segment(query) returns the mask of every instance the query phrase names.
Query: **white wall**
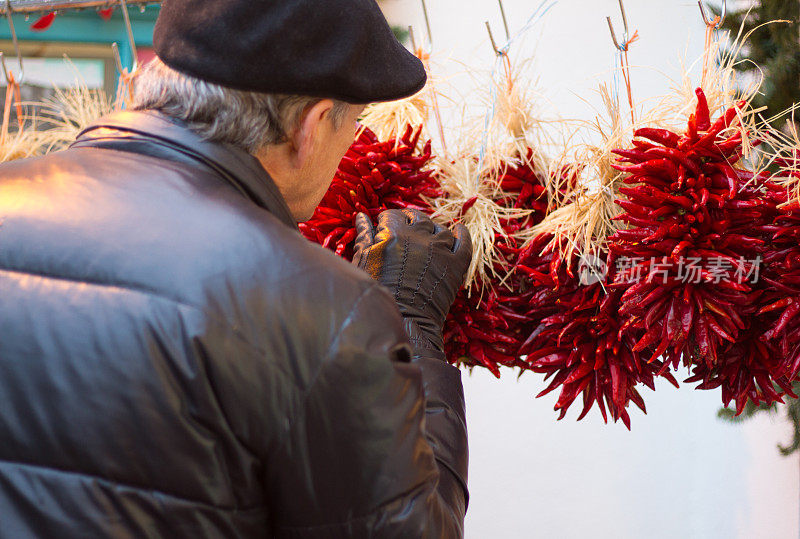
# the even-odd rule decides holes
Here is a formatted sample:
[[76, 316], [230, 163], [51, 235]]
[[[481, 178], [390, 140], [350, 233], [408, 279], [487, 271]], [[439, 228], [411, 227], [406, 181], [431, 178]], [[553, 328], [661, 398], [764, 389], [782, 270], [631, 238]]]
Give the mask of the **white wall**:
[[[780, 419], [758, 418], [738, 427], [716, 420], [719, 393], [675, 389], [663, 382], [655, 393], [644, 390], [649, 415], [634, 412], [632, 433], [620, 425], [603, 425], [595, 408], [583, 422], [575, 423], [576, 409], [559, 423], [552, 409], [556, 395], [533, 399], [543, 386], [539, 375], [528, 373], [518, 381], [511, 370], [499, 381], [483, 370], [465, 376], [471, 449], [470, 479], [471, 501], [467, 519], [467, 538], [499, 538], [686, 538], [797, 539], [800, 489], [798, 457], [781, 458], [774, 445], [789, 440], [790, 430]], [[613, 57], [605, 16], [611, 14], [622, 31], [616, 0], [561, 0], [516, 51], [524, 57], [536, 54], [528, 72], [562, 116], [589, 119], [600, 105], [596, 92], [597, 81], [608, 80]], [[696, 3], [690, 0], [627, 0], [626, 6], [631, 29], [639, 29], [642, 38], [631, 48], [634, 92], [639, 99], [665, 92], [669, 77], [678, 77], [680, 56], [699, 57], [704, 32]], [[490, 70], [493, 57], [482, 21], [491, 20], [497, 36], [503, 34], [495, 0], [428, 0], [436, 48], [440, 56], [437, 71], [476, 104], [478, 96], [468, 93], [472, 83], [456, 60]], [[424, 28], [418, 0], [386, 0], [383, 4], [392, 22]], [[513, 31], [521, 27], [539, 0], [504, 0]]]

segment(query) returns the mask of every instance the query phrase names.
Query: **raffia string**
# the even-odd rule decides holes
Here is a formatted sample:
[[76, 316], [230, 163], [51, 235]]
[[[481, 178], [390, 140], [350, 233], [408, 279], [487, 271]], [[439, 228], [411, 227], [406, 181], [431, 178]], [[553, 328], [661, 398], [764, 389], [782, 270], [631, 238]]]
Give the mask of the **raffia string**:
[[717, 27], [721, 20], [721, 16], [716, 16], [710, 23], [706, 25], [705, 40], [703, 59], [703, 65], [701, 83], [701, 87], [705, 88], [709, 66], [709, 59], [712, 47], [715, 41], [715, 35], [717, 35]]
[[[431, 99], [431, 105], [433, 109], [438, 129], [443, 156], [447, 156], [447, 149], [443, 126], [441, 119], [440, 107], [438, 100], [437, 92], [433, 83], [429, 84], [429, 91]], [[431, 78], [430, 54], [426, 53], [420, 46], [415, 52], [416, 56], [423, 62], [426, 71]]]
[[127, 69], [124, 69], [120, 75], [115, 102], [117, 109], [127, 109], [133, 101], [133, 74], [129, 73]]
[[[512, 44], [523, 36], [557, 4], [559, 0], [542, 0], [521, 29], [500, 47], [490, 77], [494, 82], [500, 61], [503, 64], [508, 83], [510, 88], [513, 83], [512, 71], [508, 52]], [[492, 84], [491, 99], [491, 107], [485, 117], [478, 162], [475, 181], [477, 188], [481, 182], [481, 175], [486, 155], [490, 126], [497, 112], [498, 102], [496, 87]]]
[[14, 78], [13, 73], [8, 73], [9, 78], [6, 92], [2, 122], [0, 129], [0, 146], [3, 146], [7, 141], [11, 110], [12, 105], [15, 105], [18, 124], [21, 131], [24, 124], [21, 101], [21, 92], [19, 83]]
[[630, 72], [630, 66], [628, 56], [629, 46], [639, 39], [638, 29], [631, 38], [621, 44], [617, 52], [618, 58], [620, 64], [622, 76], [625, 84], [631, 117], [631, 123], [635, 125], [635, 111], [633, 99]]

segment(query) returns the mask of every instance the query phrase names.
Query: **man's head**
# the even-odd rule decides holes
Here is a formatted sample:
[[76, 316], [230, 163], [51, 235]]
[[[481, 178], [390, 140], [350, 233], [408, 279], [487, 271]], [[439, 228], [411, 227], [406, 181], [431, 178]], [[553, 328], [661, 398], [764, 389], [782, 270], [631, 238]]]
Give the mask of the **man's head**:
[[309, 217], [331, 183], [335, 169], [355, 135], [356, 121], [365, 103], [398, 99], [414, 94], [423, 87], [427, 76], [421, 62], [398, 42], [374, 0], [165, 0], [154, 31], [154, 47], [158, 57], [139, 74], [135, 83], [136, 109], [153, 109], [182, 120], [209, 139], [238, 145], [256, 156], [275, 181], [298, 221]]
[[357, 119], [364, 107], [332, 99], [244, 91], [232, 89], [180, 73], [155, 58], [136, 75], [133, 108], [137, 110], [156, 110], [168, 116], [182, 121], [207, 140], [234, 145], [256, 156], [276, 183], [296, 219], [303, 220], [309, 218], [327, 190], [339, 163], [354, 137]]

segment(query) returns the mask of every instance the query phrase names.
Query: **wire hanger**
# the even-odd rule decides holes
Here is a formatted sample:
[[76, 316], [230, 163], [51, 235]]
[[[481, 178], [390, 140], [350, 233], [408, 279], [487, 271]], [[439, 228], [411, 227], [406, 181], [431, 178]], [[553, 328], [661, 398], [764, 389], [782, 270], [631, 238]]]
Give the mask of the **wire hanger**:
[[421, 0], [424, 17], [426, 26], [427, 34], [427, 46], [426, 51], [429, 55], [432, 51], [433, 41], [429, 15], [426, 3], [426, 0]]
[[698, 3], [702, 18], [706, 26], [705, 35], [705, 43], [703, 57], [703, 62], [701, 82], [701, 87], [705, 87], [707, 79], [709, 73], [710, 59], [714, 46], [715, 38], [719, 38], [717, 32], [724, 22], [727, 14], [727, 1], [723, 0], [722, 3], [721, 15], [710, 19], [708, 17], [702, 1], [700, 0]]
[[[488, 32], [491, 43], [496, 55], [501, 56], [505, 55], [507, 51], [504, 49], [499, 49], [494, 38], [489, 21], [485, 21], [486, 28]], [[502, 0], [498, 0], [500, 10], [507, 40], [507, 42], [511, 40], [510, 32], [508, 23], [505, 11], [503, 2]]]
[[422, 61], [429, 78], [428, 86], [428, 90], [433, 111], [435, 116], [442, 148], [442, 155], [447, 155], [447, 148], [441, 118], [440, 108], [438, 101], [437, 92], [430, 78], [431, 67], [430, 66], [430, 57], [433, 47], [433, 41], [429, 14], [425, 0], [421, 0], [427, 33], [427, 43], [425, 48], [421, 47], [418, 48], [413, 26], [409, 25], [409, 35], [414, 54]]
[[[130, 47], [132, 59], [132, 64], [131, 69], [127, 72], [130, 76], [135, 73], [139, 67], [138, 62], [138, 55], [132, 29], [132, 27], [128, 11], [126, 0], [120, 0], [121, 9], [124, 21]], [[115, 62], [118, 70], [121, 74], [126, 71], [122, 63], [118, 44], [115, 41], [112, 46]]]
[[615, 47], [622, 52], [626, 52], [629, 44], [629, 28], [623, 1], [619, 0], [619, 4], [623, 22], [624, 31], [622, 44], [618, 41], [610, 15], [606, 17], [611, 36]]
[[428, 55], [432, 52], [432, 45], [433, 45], [431, 28], [429, 16], [425, 0], [421, 0], [422, 7], [427, 31], [427, 43], [425, 48], [418, 48], [414, 30], [412, 25], [408, 26], [409, 35], [413, 51], [420, 57]]
[[631, 38], [623, 0], [619, 0], [619, 5], [623, 22], [623, 38], [621, 43], [618, 39], [610, 16], [607, 16], [607, 22], [613, 43], [617, 51], [617, 55], [620, 61], [621, 73], [624, 80], [629, 104], [632, 124], [635, 124], [635, 111], [632, 92], [630, 73], [630, 67], [627, 54], [629, 49], [630, 44], [638, 39], [638, 30]]
[[722, 0], [722, 6], [721, 15], [712, 19], [709, 19], [703, 4], [702, 0], [698, 0], [698, 5], [700, 9], [702, 18], [707, 27], [712, 28], [716, 30], [720, 28], [723, 24], [726, 18], [727, 12], [727, 0]]
[[4, 55], [0, 51], [0, 61], [6, 82], [10, 82], [12, 78], [17, 84], [21, 84], [24, 79], [24, 69], [22, 55], [20, 49], [18, 40], [13, 21], [10, 0], [6, 0], [6, 17], [8, 21], [11, 33], [14, 51], [17, 57], [19, 68], [19, 72], [18, 76], [14, 76], [8, 69], [6, 64]]

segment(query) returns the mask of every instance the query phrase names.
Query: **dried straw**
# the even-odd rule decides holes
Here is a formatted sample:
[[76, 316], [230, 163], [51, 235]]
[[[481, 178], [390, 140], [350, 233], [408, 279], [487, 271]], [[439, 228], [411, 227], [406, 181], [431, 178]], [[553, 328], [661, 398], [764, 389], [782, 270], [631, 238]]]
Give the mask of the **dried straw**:
[[709, 40], [707, 49], [702, 58], [690, 66], [684, 65], [680, 81], [672, 81], [669, 93], [656, 100], [654, 106], [644, 115], [643, 124], [667, 128], [680, 132], [685, 129], [686, 119], [696, 107], [695, 85], [692, 75], [694, 65], [702, 62], [703, 68], [700, 86], [704, 91], [712, 118], [743, 102], [737, 114], [740, 124], [734, 123], [728, 131], [742, 131], [744, 160], [749, 161], [756, 173], [770, 165], [756, 149], [760, 143], [771, 139], [773, 131], [760, 115], [767, 107], [755, 109], [752, 105], [753, 99], [757, 96], [764, 81], [763, 73], [753, 79], [744, 79], [737, 76], [737, 69], [745, 60], [741, 60], [742, 51], [753, 32], [769, 24], [790, 22], [777, 19], [761, 25], [744, 34], [744, 21], [734, 39], [728, 32], [721, 32], [719, 40]]
[[42, 119], [48, 124], [48, 129], [42, 132], [43, 143], [45, 147], [44, 153], [62, 150], [75, 140], [80, 132], [96, 120], [114, 111], [115, 107], [108, 98], [105, 92], [101, 90], [89, 89], [83, 80], [77, 78], [75, 86], [64, 90], [55, 87], [55, 94], [40, 103]]
[[572, 201], [552, 212], [528, 233], [530, 240], [542, 234], [551, 235], [553, 239], [544, 249], [557, 252], [562, 260], [569, 264], [574, 256], [598, 256], [605, 250], [607, 239], [619, 228], [613, 218], [621, 213], [621, 209], [615, 202], [625, 174], [616, 170], [612, 165], [619, 164], [618, 159], [612, 150], [629, 146], [634, 127], [622, 117], [619, 102], [612, 98], [608, 86], [601, 84], [600, 93], [609, 118], [598, 117], [594, 123], [586, 126], [598, 133], [601, 142], [597, 144], [579, 144], [573, 150], [575, 155], [572, 173], [580, 178], [580, 190], [575, 193]]
[[[64, 149], [76, 139], [79, 133], [97, 119], [114, 111], [115, 105], [102, 90], [89, 89], [78, 70], [73, 66], [75, 77], [75, 85], [67, 89], [54, 87], [54, 95], [38, 102], [23, 102], [24, 108], [23, 118], [28, 124], [23, 129], [8, 136], [0, 148], [0, 162], [46, 154]], [[65, 61], [70, 62], [69, 58], [64, 54]]]
[[[467, 280], [468, 285], [475, 283], [485, 285], [491, 281], [503, 284], [511, 270], [497, 251], [496, 242], [507, 235], [502, 223], [531, 216], [534, 211], [506, 206], [508, 200], [515, 200], [515, 194], [502, 191], [500, 180], [510, 167], [530, 167], [547, 189], [551, 209], [560, 206], [569, 195], [564, 188], [564, 183], [570, 172], [565, 164], [564, 145], [558, 145], [543, 126], [554, 127], [556, 132], [571, 133], [567, 137], [574, 136], [575, 130], [566, 128], [566, 121], [559, 119], [544, 121], [534, 106], [542, 98], [535, 90], [533, 83], [522, 75], [524, 62], [515, 70], [506, 56], [503, 60], [504, 69], [499, 77], [493, 77], [490, 86], [483, 88], [483, 100], [489, 113], [480, 119], [463, 116], [462, 137], [456, 159], [444, 158], [438, 161], [439, 177], [445, 196], [430, 203], [436, 208], [435, 218], [447, 223], [459, 221], [466, 225], [472, 236], [474, 250]], [[533, 238], [533, 227], [516, 231], [510, 243], [521, 245]], [[560, 153], [556, 159], [549, 157], [545, 149], [557, 148]], [[481, 77], [479, 82], [485, 85], [485, 78]], [[472, 205], [464, 212], [464, 205]], [[480, 148], [476, 155], [475, 148]]]
[[0, 147], [0, 163], [2, 163], [35, 156], [40, 154], [43, 146], [40, 133], [34, 128], [27, 128], [8, 135]]
[[[466, 282], [469, 289], [473, 283], [487, 283], [491, 277], [503, 277], [496, 274], [499, 258], [495, 250], [495, 238], [506, 234], [500, 221], [528, 217], [532, 211], [505, 207], [496, 203], [498, 190], [496, 181], [479, 172], [477, 160], [472, 155], [464, 155], [454, 160], [439, 160], [438, 165], [440, 171], [439, 178], [445, 196], [428, 201], [435, 208], [434, 219], [445, 224], [460, 222], [464, 224], [470, 233], [473, 245], [473, 256], [468, 270]], [[468, 202], [473, 204], [466, 211], [462, 210]]]
[[424, 132], [420, 139], [422, 143], [429, 138], [426, 127], [429, 117], [430, 108], [429, 101], [429, 83], [422, 90], [413, 96], [395, 101], [370, 104], [365, 110], [361, 118], [360, 122], [374, 132], [380, 140], [399, 139], [408, 125], [415, 126], [423, 126]]

